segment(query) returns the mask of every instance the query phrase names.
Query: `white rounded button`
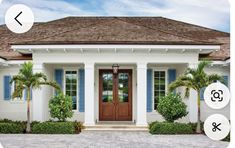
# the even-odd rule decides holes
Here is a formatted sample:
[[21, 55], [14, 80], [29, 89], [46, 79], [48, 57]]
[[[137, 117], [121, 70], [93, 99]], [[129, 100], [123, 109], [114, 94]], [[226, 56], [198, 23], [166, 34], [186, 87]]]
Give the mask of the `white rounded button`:
[[13, 31], [12, 32], [20, 34], [20, 33], [24, 33], [30, 30], [34, 23], [34, 15], [32, 11], [28, 6], [21, 4], [17, 4], [12, 6], [7, 10], [7, 11], [5, 15], [5, 23], [9, 30]]
[[230, 93], [228, 88], [223, 84], [219, 82], [215, 83], [210, 84], [208, 87], [207, 86], [204, 92], [204, 98], [205, 102], [210, 108], [215, 109], [221, 109], [225, 107], [229, 102], [230, 98]]
[[223, 139], [229, 134], [230, 130], [230, 124], [227, 118], [224, 116], [220, 114], [214, 114], [210, 116], [209, 116], [204, 123], [204, 129], [205, 133], [210, 139], [215, 140], [221, 140]]

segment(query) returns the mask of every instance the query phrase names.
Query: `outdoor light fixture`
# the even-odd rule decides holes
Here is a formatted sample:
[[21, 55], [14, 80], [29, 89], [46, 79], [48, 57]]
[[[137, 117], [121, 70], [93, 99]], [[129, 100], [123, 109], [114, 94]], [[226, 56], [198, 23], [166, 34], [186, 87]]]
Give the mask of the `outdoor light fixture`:
[[112, 65], [113, 73], [116, 74], [118, 73], [119, 65], [118, 64], [114, 64]]

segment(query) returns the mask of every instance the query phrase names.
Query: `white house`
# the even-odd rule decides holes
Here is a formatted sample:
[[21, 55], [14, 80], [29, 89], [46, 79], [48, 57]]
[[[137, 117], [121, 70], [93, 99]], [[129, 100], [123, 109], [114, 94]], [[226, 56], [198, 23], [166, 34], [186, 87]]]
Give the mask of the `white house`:
[[[148, 122], [163, 120], [156, 110], [158, 98], [166, 94], [168, 84], [173, 81], [182, 74], [187, 67], [195, 67], [202, 58], [213, 60], [213, 64], [206, 68], [207, 73], [216, 73], [222, 75], [229, 84], [230, 72], [230, 53], [229, 55], [230, 34], [223, 32], [187, 23], [160, 17], [70, 17], [44, 23], [36, 23], [30, 31], [22, 35], [14, 34], [9, 31], [5, 25], [0, 26], [0, 119], [5, 118], [15, 120], [26, 120], [26, 104], [25, 100], [16, 99], [10, 98], [14, 88], [9, 82], [12, 76], [17, 74], [23, 62], [32, 61], [34, 64], [34, 72], [44, 72], [50, 80], [56, 80], [61, 87], [65, 94], [72, 96], [74, 113], [72, 120], [82, 121], [87, 125], [94, 125], [100, 121], [130, 121], [138, 125], [147, 125]], [[50, 119], [48, 102], [54, 94], [54, 89], [46, 86], [32, 92], [32, 120], [45, 121]], [[183, 99], [188, 107], [189, 114], [184, 118], [179, 122], [197, 122], [197, 113], [196, 92], [191, 90], [190, 97]], [[210, 114], [217, 113], [223, 114], [229, 118], [229, 106], [219, 110], [213, 110], [206, 106], [202, 95], [201, 106], [202, 120], [204, 121]], [[180, 88], [176, 90], [183, 95], [183, 89]], [[119, 66], [118, 71], [112, 70]]]

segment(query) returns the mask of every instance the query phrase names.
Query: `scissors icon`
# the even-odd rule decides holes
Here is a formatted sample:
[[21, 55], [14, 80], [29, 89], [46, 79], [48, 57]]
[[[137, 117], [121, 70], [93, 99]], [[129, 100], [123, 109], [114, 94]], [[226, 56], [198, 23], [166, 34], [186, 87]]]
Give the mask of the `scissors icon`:
[[213, 122], [212, 125], [213, 126], [212, 131], [215, 132], [218, 130], [220, 131], [222, 130], [218, 127], [222, 124], [221, 123], [217, 124], [215, 123], [217, 122]]

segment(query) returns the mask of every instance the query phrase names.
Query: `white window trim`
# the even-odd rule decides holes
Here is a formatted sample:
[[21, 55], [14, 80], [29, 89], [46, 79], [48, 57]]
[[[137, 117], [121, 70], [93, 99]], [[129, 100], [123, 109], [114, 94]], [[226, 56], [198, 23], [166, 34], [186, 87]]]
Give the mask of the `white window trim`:
[[165, 96], [168, 92], [168, 88], [167, 90], [168, 86], [168, 69], [170, 68], [166, 67], [155, 67], [151, 69], [154, 71], [153, 72], [152, 77], [152, 82], [153, 80], [152, 85], [152, 91], [153, 89], [152, 96], [152, 112], [156, 112], [157, 110], [154, 109], [154, 89], [155, 91], [154, 82], [154, 72], [157, 71], [165, 71]]
[[78, 105], [79, 101], [78, 102], [79, 98], [79, 77], [78, 76], [79, 72], [79, 68], [74, 68], [71, 67], [67, 68], [63, 68], [63, 93], [66, 94], [66, 71], [76, 71], [77, 73], [76, 77], [77, 81], [77, 94], [76, 99], [77, 97], [76, 102], [77, 100], [76, 106], [76, 110], [73, 109], [74, 112], [78, 112], [79, 110], [79, 103]]

